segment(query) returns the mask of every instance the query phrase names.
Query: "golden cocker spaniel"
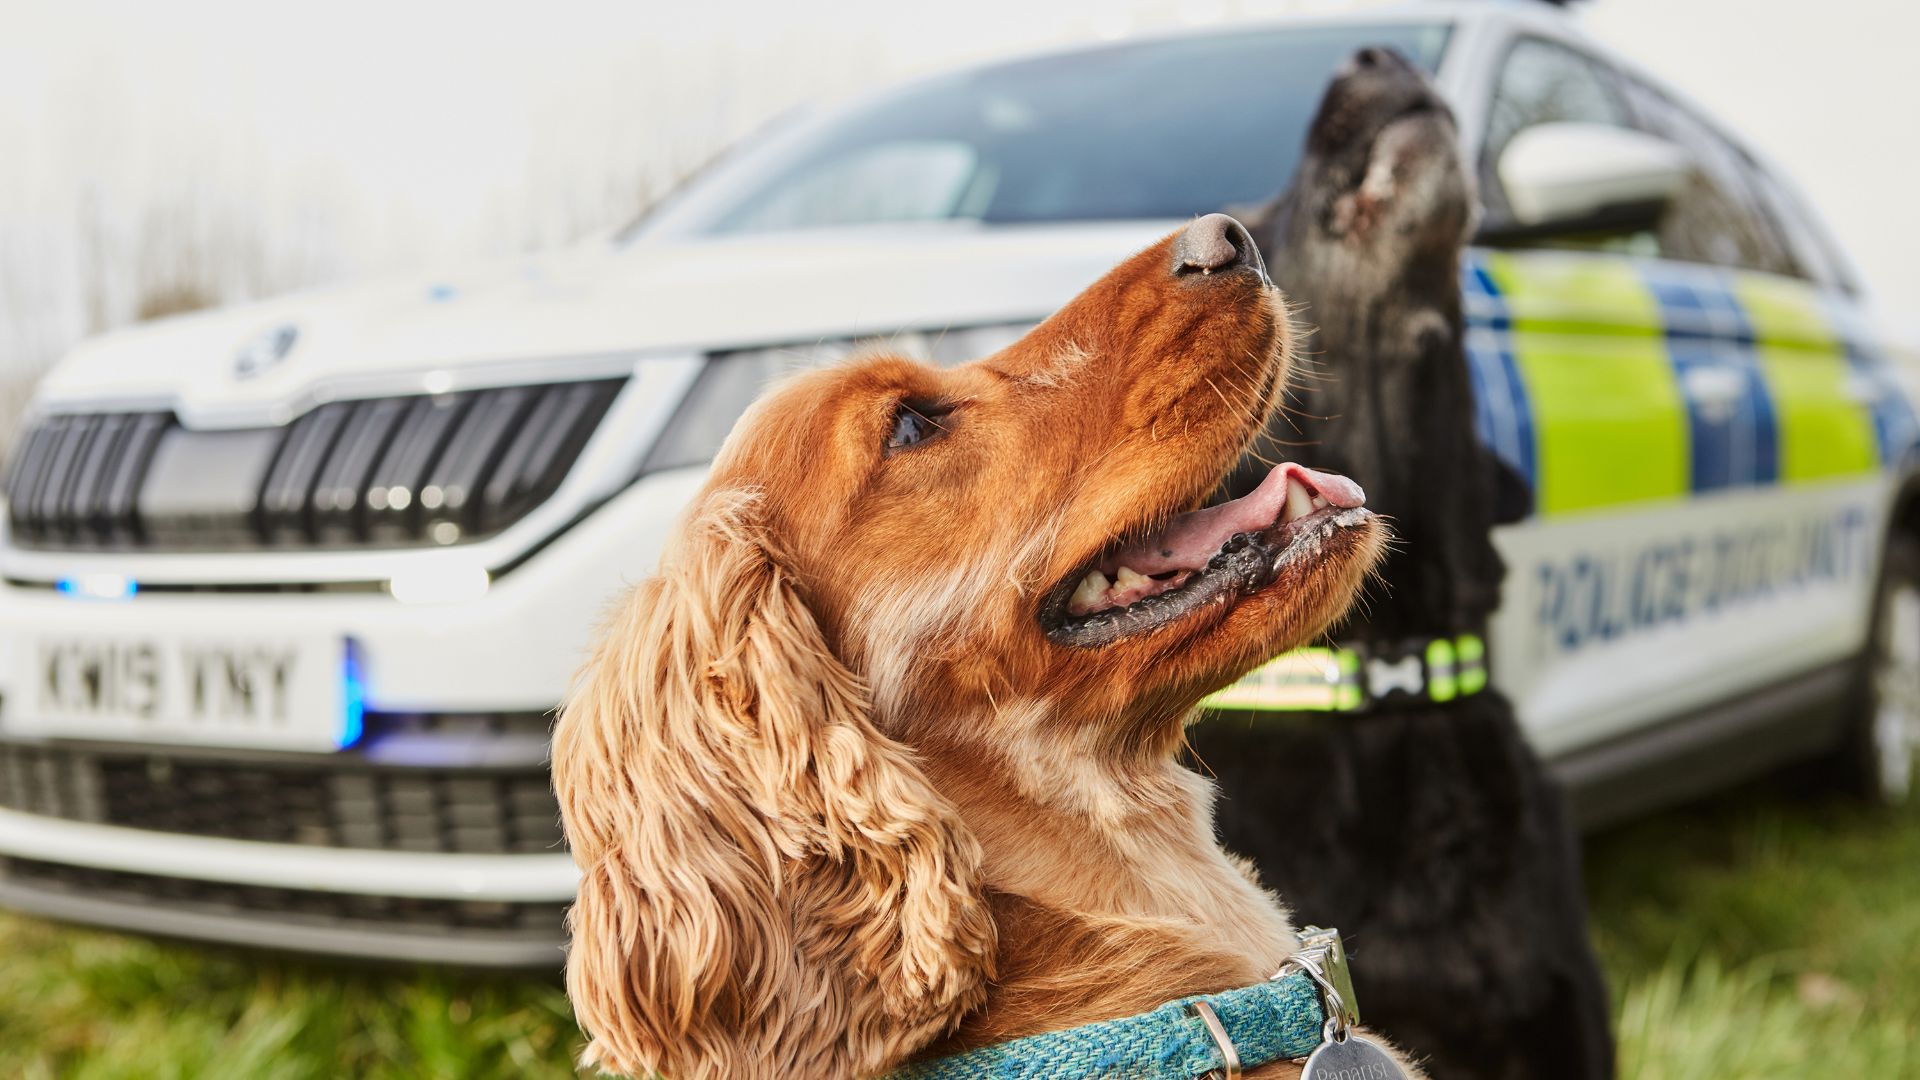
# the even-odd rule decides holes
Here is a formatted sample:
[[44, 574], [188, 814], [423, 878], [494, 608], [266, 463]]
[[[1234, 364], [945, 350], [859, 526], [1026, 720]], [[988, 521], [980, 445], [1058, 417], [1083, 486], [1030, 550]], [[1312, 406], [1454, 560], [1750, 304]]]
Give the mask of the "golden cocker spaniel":
[[600, 1068], [676, 1079], [871, 1076], [907, 1061], [1146, 1010], [1173, 998], [1254, 983], [1273, 973], [1295, 944], [1286, 913], [1213, 838], [1210, 783], [1176, 762], [1185, 718], [1203, 695], [1328, 628], [1343, 612], [1386, 540], [1351, 482], [1285, 464], [1243, 500], [1202, 506], [1274, 409], [1288, 374], [1288, 312], [1243, 227], [1214, 214], [1130, 258], [1017, 343], [990, 357], [948, 370], [885, 355], [799, 375], [774, 388], [739, 422], [654, 575], [618, 604], [564, 709], [554, 740], [553, 774], [582, 884], [571, 918], [568, 990]]

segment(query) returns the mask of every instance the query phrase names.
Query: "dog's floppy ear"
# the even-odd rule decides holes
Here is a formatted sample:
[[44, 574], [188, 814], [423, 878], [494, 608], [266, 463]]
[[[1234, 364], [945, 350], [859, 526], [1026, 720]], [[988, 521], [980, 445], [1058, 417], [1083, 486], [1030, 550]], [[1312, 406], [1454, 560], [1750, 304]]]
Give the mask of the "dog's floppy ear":
[[584, 877], [570, 917], [568, 988], [577, 1017], [593, 1039], [584, 1058], [607, 1070], [672, 1078], [865, 1075], [881, 1071], [948, 1030], [983, 999], [995, 933], [979, 882], [979, 847], [904, 748], [874, 727], [865, 686], [831, 652], [806, 604], [754, 526], [754, 497], [720, 491], [690, 518], [658, 576], [638, 585], [615, 612], [563, 711], [554, 739], [553, 772], [568, 838]]

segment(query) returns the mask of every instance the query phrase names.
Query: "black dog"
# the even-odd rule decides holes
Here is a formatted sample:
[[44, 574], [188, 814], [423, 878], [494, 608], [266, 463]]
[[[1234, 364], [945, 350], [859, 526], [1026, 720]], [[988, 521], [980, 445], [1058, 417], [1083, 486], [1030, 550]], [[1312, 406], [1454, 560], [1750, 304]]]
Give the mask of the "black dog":
[[1420, 73], [1396, 53], [1367, 48], [1337, 73], [1310, 129], [1304, 159], [1287, 194], [1245, 217], [1281, 288], [1320, 329], [1307, 350], [1321, 354], [1294, 415], [1277, 419], [1257, 453], [1301, 458], [1352, 476], [1366, 489], [1369, 506], [1389, 516], [1399, 539], [1339, 642], [1388, 666], [1361, 712], [1216, 712], [1190, 731], [1194, 751], [1223, 787], [1221, 831], [1228, 847], [1249, 855], [1302, 922], [1341, 926], [1355, 957], [1354, 980], [1366, 1021], [1427, 1060], [1435, 1078], [1599, 1078], [1613, 1075], [1608, 996], [1587, 938], [1577, 849], [1558, 790], [1524, 741], [1509, 704], [1496, 690], [1444, 679], [1444, 657], [1423, 669], [1426, 642], [1477, 640], [1498, 602], [1504, 567], [1490, 539], [1491, 526], [1526, 514], [1525, 489], [1477, 442], [1462, 334], [1460, 259], [1476, 207], [1451, 114]]

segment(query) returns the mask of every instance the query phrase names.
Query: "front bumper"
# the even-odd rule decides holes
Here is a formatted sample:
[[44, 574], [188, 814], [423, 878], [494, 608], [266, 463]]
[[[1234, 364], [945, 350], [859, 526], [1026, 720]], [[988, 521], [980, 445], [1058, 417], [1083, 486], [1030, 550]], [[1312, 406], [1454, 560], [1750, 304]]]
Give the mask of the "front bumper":
[[561, 962], [562, 912], [574, 893], [576, 872], [563, 844], [543, 761], [454, 769], [381, 765], [359, 752], [325, 757], [279, 754], [229, 760], [149, 747], [0, 743], [0, 905], [59, 919], [182, 937], [327, 954], [466, 965], [557, 968]]
[[[37, 582], [0, 583], [0, 660], [27, 642], [37, 619], [71, 623], [76, 610], [99, 614], [103, 627], [125, 623], [128, 609], [141, 608], [140, 624], [241, 625], [261, 634], [318, 626], [354, 641], [365, 668], [366, 737], [354, 748], [334, 753], [251, 751], [155, 743], [106, 743], [8, 732], [7, 716], [32, 706], [33, 686], [0, 685], [0, 905], [60, 919], [167, 935], [327, 954], [483, 966], [559, 968], [563, 910], [573, 897], [577, 874], [564, 848], [546, 766], [551, 710], [577, 666], [596, 616], [623, 585], [652, 569], [664, 531], [702, 479], [697, 469], [645, 478], [493, 579], [483, 594], [447, 604], [408, 604], [383, 591], [342, 592], [155, 589], [118, 603], [71, 599]], [[139, 580], [143, 562], [130, 558], [111, 569]]]
[[335, 955], [468, 966], [558, 969], [562, 961], [561, 911], [574, 895], [575, 869], [567, 855], [477, 856], [304, 849], [273, 844], [171, 835], [0, 811], [0, 906], [60, 920], [233, 944]]

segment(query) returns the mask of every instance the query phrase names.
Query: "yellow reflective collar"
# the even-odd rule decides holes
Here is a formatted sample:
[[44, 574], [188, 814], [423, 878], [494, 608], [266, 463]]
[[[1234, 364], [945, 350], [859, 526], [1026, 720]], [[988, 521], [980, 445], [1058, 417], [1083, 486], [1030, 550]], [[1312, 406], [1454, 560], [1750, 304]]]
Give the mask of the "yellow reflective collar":
[[1452, 637], [1303, 648], [1276, 657], [1202, 701], [1201, 708], [1222, 711], [1291, 712], [1353, 712], [1445, 702], [1482, 692], [1489, 682], [1484, 641], [1478, 635], [1464, 634]]

